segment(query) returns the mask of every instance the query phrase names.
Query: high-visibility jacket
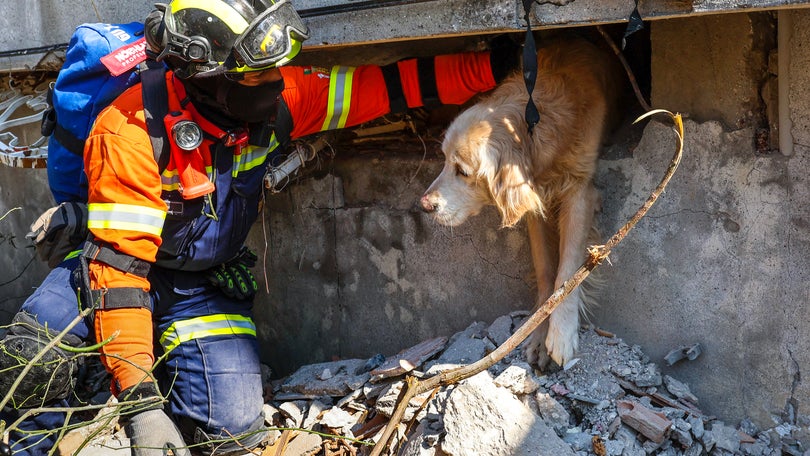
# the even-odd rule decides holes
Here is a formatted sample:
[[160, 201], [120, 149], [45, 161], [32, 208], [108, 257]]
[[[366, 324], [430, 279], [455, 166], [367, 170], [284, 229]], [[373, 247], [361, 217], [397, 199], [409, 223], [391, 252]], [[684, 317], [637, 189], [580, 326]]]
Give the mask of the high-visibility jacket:
[[[215, 193], [186, 201], [179, 196], [177, 167], [173, 157], [162, 173], [156, 162], [144, 120], [141, 86], [136, 85], [124, 93], [99, 115], [85, 145], [85, 168], [88, 180], [88, 225], [97, 245], [104, 245], [121, 255], [173, 269], [201, 271], [225, 262], [236, 255], [246, 238], [251, 225], [257, 219], [267, 159], [279, 144], [274, 135], [237, 148], [224, 146], [222, 139], [226, 132], [203, 117], [189, 104], [184, 107], [207, 134], [203, 147], [207, 172], [217, 189]], [[371, 65], [326, 69], [290, 66], [280, 68], [284, 81], [283, 100], [292, 115], [292, 139], [321, 131], [354, 126], [397, 110], [433, 104], [462, 104], [477, 93], [492, 89], [496, 83], [488, 51], [405, 60], [383, 67]], [[108, 306], [101, 302], [95, 316], [96, 338], [101, 342], [118, 330], [119, 335], [102, 348], [104, 361], [115, 381], [114, 389], [123, 390], [140, 382], [154, 361], [150, 309], [135, 304]], [[126, 296], [146, 295], [151, 288], [145, 276], [113, 266], [109, 262], [91, 258], [89, 265], [90, 288], [94, 290], [129, 290], [135, 292]], [[180, 100], [185, 98], [183, 85], [170, 71], [167, 75], [169, 111], [181, 110]]]

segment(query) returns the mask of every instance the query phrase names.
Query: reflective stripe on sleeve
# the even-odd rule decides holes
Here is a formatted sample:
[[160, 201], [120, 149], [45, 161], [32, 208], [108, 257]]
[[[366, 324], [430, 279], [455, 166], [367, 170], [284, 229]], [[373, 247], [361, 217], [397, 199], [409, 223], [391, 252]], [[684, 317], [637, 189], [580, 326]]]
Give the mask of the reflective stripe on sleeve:
[[256, 328], [251, 318], [236, 314], [217, 314], [199, 317], [174, 322], [161, 336], [159, 342], [167, 353], [182, 343], [196, 339], [220, 335], [247, 335], [256, 336]]
[[350, 110], [352, 87], [352, 80], [355, 67], [335, 66], [331, 69], [330, 78], [330, 83], [328, 104], [326, 117], [321, 130], [330, 130], [344, 128]]
[[166, 215], [165, 211], [149, 207], [134, 205], [111, 203], [90, 203], [88, 207], [88, 229], [108, 229], [136, 231], [160, 236]]

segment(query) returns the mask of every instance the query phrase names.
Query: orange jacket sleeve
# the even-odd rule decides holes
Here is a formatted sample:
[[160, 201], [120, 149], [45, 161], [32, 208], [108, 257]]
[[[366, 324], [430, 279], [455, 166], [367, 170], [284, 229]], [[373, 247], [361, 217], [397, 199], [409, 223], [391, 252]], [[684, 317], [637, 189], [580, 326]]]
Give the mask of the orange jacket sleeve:
[[428, 59], [407, 59], [385, 67], [370, 65], [354, 67], [334, 67], [330, 70], [313, 67], [284, 66], [280, 68], [285, 82], [284, 98], [293, 118], [293, 139], [321, 131], [354, 126], [374, 119], [389, 113], [398, 106], [412, 108], [424, 106], [430, 92], [443, 104], [462, 104], [478, 93], [491, 90], [496, 83], [490, 63], [490, 52], [471, 52], [439, 56]]
[[[161, 184], [159, 172], [145, 124], [142, 107], [140, 86], [135, 86], [120, 97], [98, 116], [85, 146], [85, 168], [88, 180], [88, 226], [96, 241], [109, 246], [117, 252], [151, 263], [155, 261], [157, 250], [161, 242], [161, 232], [167, 209], [161, 198]], [[108, 371], [112, 373], [114, 382], [113, 391], [117, 393], [144, 380], [154, 361], [153, 351], [151, 312], [144, 307], [96, 310], [94, 322], [97, 341], [103, 341], [117, 332], [117, 337], [101, 348], [103, 361]], [[146, 278], [128, 273], [101, 262], [89, 261], [89, 279], [91, 289], [135, 288], [148, 292], [150, 287]]]

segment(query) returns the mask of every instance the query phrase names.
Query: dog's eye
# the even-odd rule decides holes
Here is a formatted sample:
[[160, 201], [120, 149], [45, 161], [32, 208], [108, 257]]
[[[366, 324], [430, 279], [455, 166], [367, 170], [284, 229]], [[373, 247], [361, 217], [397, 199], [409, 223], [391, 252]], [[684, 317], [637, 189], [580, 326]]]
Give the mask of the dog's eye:
[[469, 177], [469, 173], [464, 170], [460, 164], [456, 164], [455, 167], [456, 175], [459, 175], [465, 177]]

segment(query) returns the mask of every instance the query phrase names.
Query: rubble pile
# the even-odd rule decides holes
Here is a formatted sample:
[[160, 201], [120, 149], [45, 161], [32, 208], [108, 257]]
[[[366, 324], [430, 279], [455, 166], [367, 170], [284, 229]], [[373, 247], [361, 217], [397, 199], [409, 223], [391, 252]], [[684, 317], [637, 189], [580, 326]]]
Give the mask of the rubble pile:
[[[783, 422], [767, 430], [758, 430], [748, 419], [732, 426], [702, 412], [688, 385], [664, 374], [641, 350], [602, 330], [582, 327], [578, 357], [553, 373], [539, 374], [528, 365], [520, 348], [487, 370], [453, 385], [412, 398], [395, 435], [394, 445], [382, 454], [406, 456], [482, 456], [547, 455], [551, 456], [744, 455], [749, 456], [810, 455], [792, 435], [799, 428]], [[380, 354], [370, 359], [351, 359], [305, 366], [286, 378], [267, 382], [265, 411], [267, 425], [274, 428], [271, 445], [261, 451], [262, 455], [310, 456], [367, 455], [379, 439], [394, 410], [407, 375], [426, 378], [444, 370], [477, 361], [503, 343], [528, 316], [527, 312], [513, 312], [488, 324], [477, 322], [451, 337], [431, 339], [387, 358]], [[698, 345], [670, 353], [669, 362], [699, 355]], [[107, 438], [106, 447], [126, 445], [120, 441], [114, 445]]]

